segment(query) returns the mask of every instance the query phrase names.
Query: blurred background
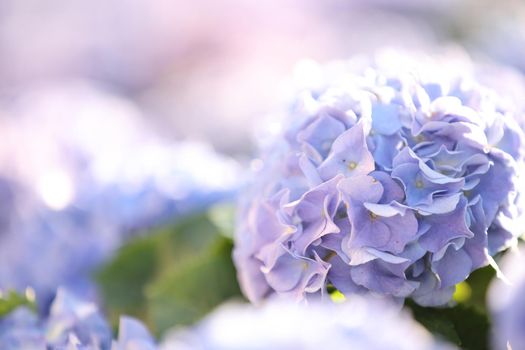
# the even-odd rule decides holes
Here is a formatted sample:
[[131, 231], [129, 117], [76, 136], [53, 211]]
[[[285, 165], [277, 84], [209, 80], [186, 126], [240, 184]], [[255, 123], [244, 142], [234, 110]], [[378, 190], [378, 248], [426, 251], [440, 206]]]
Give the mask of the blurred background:
[[[506, 64], [508, 74], [521, 80], [520, 71], [525, 71], [525, 3], [517, 0], [430, 0], [274, 0], [270, 1], [240, 0], [1, 0], [0, 13], [0, 290], [14, 289], [37, 301], [43, 313], [60, 285], [105, 304], [114, 321], [122, 311], [141, 317], [158, 333], [177, 323], [190, 323], [229, 296], [239, 296], [238, 288], [215, 280], [218, 292], [204, 294], [202, 304], [192, 299], [195, 290], [206, 290], [211, 275], [235, 279], [229, 256], [233, 200], [245, 181], [246, 172], [259, 164], [250, 160], [262, 138], [280, 127], [275, 112], [282, 109], [304, 77], [311, 61], [325, 61], [372, 53], [383, 48], [401, 48], [431, 53], [447, 48], [489, 65]], [[190, 278], [197, 270], [202, 279], [196, 281]], [[118, 249], [133, 236], [134, 242]]]
[[459, 0], [422, 1], [414, 0], [330, 0], [321, 2], [312, 0], [255, 1], [223, 0], [219, 1], [139, 0], [84, 1], [48, 0], [3, 0], [0, 5], [0, 51], [1, 97], [5, 104], [32, 88], [44, 89], [50, 84], [65, 84], [80, 80], [129, 101], [142, 111], [147, 121], [161, 133], [170, 138], [196, 138], [210, 142], [219, 150], [231, 154], [245, 154], [252, 149], [251, 137], [254, 125], [269, 111], [281, 105], [286, 96], [286, 80], [291, 77], [295, 64], [303, 59], [326, 60], [373, 52], [384, 46], [433, 51], [440, 45], [460, 45], [477, 59], [509, 63], [524, 70], [525, 10], [521, 1]]

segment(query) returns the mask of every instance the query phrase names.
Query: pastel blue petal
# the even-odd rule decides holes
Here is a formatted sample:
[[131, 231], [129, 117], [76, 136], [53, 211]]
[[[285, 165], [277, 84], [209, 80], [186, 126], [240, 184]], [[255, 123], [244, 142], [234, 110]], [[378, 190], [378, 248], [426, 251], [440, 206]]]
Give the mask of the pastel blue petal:
[[372, 155], [368, 150], [366, 143], [364, 127], [363, 123], [360, 122], [343, 133], [335, 140], [328, 156], [318, 168], [319, 174], [323, 180], [327, 180], [339, 174], [343, 174], [347, 176], [365, 175], [370, 173], [375, 169], [374, 160]]
[[399, 118], [399, 114], [400, 110], [399, 106], [390, 104], [374, 104], [372, 107], [372, 131], [385, 135], [392, 135], [399, 131], [402, 126]]
[[467, 202], [463, 197], [454, 211], [447, 214], [439, 214], [427, 216], [422, 219], [429, 225], [429, 229], [420, 237], [419, 241], [422, 247], [431, 252], [437, 252], [447, 245], [451, 241], [457, 238], [472, 238], [474, 235], [467, 225], [466, 219]]

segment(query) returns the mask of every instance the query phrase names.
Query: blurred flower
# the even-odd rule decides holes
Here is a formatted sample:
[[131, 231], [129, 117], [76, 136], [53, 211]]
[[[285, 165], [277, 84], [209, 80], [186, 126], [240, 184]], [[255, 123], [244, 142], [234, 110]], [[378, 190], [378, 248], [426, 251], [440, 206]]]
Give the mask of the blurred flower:
[[[196, 2], [179, 1], [177, 7], [180, 17], [176, 19], [184, 34], [177, 38], [182, 47], [181, 54], [173, 63], [171, 72], [165, 75], [150, 89], [142, 94], [140, 102], [163, 117], [166, 125], [170, 125], [176, 132], [205, 138], [221, 149], [230, 152], [248, 154], [251, 149], [252, 133], [259, 132], [261, 121], [269, 110], [279, 107], [289, 96], [289, 72], [294, 63], [305, 57], [323, 61], [337, 57], [345, 57], [352, 54], [370, 52], [379, 46], [396, 44], [405, 48], [433, 47], [435, 39], [425, 20], [413, 16], [406, 18], [394, 13], [383, 13], [371, 8], [357, 6], [356, 1], [326, 0], [322, 2], [311, 0], [269, 0], [262, 2], [241, 2], [234, 0], [207, 0]], [[385, 30], [383, 23], [389, 23], [389, 29]]]
[[452, 349], [453, 347], [437, 342], [427, 331], [404, 312], [400, 313], [398, 308], [388, 303], [371, 302], [360, 298], [354, 298], [340, 305], [316, 303], [301, 305], [273, 301], [261, 307], [238, 304], [226, 304], [211, 314], [193, 329], [172, 331], [161, 344], [161, 349], [205, 349], [214, 350], [227, 349], [231, 350], [238, 349], [248, 350], [263, 349], [310, 349], [333, 348], [382, 350], [387, 349]]
[[345, 294], [373, 293], [400, 300], [409, 296], [422, 305], [441, 305], [449, 302], [456, 284], [466, 279], [473, 270], [492, 262], [491, 256], [515, 243], [519, 228], [521, 189], [519, 174], [524, 165], [524, 134], [514, 119], [518, 112], [494, 91], [477, 83], [474, 67], [462, 57], [450, 56], [436, 62], [418, 55], [410, 56], [388, 52], [377, 56], [375, 62], [360, 58], [310, 69], [316, 77], [302, 93], [284, 137], [279, 138], [263, 158], [266, 163], [255, 177], [252, 194], [245, 197], [239, 216], [234, 257], [242, 290], [253, 303], [273, 293], [299, 299], [325, 293], [328, 284]]
[[119, 335], [117, 340], [113, 342], [112, 350], [155, 350], [157, 347], [154, 340], [144, 325], [138, 320], [126, 316], [120, 318], [119, 331]]
[[[314, 0], [268, 0], [263, 2], [227, 0], [207, 0], [192, 2], [181, 0], [126, 0], [75, 2], [64, 0], [4, 0], [0, 5], [0, 50], [2, 54], [0, 92], [47, 80], [76, 77], [94, 79], [134, 98], [152, 112], [152, 117], [172, 133], [181, 136], [196, 136], [208, 140], [223, 150], [246, 154], [250, 145], [253, 121], [260, 119], [270, 106], [278, 106], [285, 94], [282, 79], [293, 63], [303, 57], [325, 60], [360, 52], [367, 52], [372, 48], [394, 42], [412, 48], [433, 43], [432, 34], [427, 27], [428, 20], [413, 16], [406, 18], [394, 13], [379, 13], [371, 9], [356, 8], [355, 1], [326, 0], [321, 3]], [[383, 23], [389, 23], [389, 30], [384, 30]]]
[[511, 252], [504, 256], [502, 263], [502, 269], [506, 279], [495, 279], [491, 285], [488, 294], [488, 303], [492, 315], [493, 339], [493, 346], [495, 350], [504, 349], [511, 349], [516, 350], [525, 349], [525, 335], [523, 331], [525, 316], [525, 301], [523, 297], [525, 292], [525, 250], [522, 246], [521, 249]]
[[0, 70], [5, 78], [3, 84], [11, 86], [32, 81], [80, 76], [106, 81], [124, 91], [131, 91], [145, 86], [168, 69], [172, 59], [179, 51], [180, 26], [177, 22], [177, 7], [171, 1], [159, 0], [154, 3], [143, 0], [116, 0], [109, 2], [101, 0], [86, 2], [72, 2], [60, 0], [27, 0], [19, 1], [5, 0], [0, 6], [0, 49], [5, 55]]
[[147, 350], [156, 348], [154, 340], [149, 333], [139, 321], [128, 317], [120, 317], [119, 336], [116, 341], [112, 341], [112, 333], [109, 325], [98, 311], [96, 305], [80, 300], [65, 290], [59, 289], [52, 304], [49, 316], [44, 319], [39, 319], [37, 315], [25, 307], [20, 307], [9, 314], [0, 319], [0, 348], [7, 350], [65, 349], [106, 350], [129, 350], [134, 349]]
[[433, 14], [434, 20], [445, 19], [447, 15], [449, 16], [460, 8], [464, 4], [470, 0], [432, 0], [424, 2], [416, 0], [371, 0], [367, 1], [359, 0], [351, 0], [350, 2], [363, 6], [370, 7], [397, 12], [399, 12], [405, 15], [428, 15], [429, 19]]
[[3, 117], [0, 121], [0, 134], [3, 140], [0, 149], [0, 193], [2, 200], [0, 227], [0, 288], [23, 290], [28, 286], [33, 287], [40, 305], [47, 305], [58, 285], [63, 285], [84, 296], [93, 295], [90, 277], [92, 270], [113, 252], [126, 238], [167, 222], [181, 215], [205, 208], [213, 202], [230, 197], [239, 183], [237, 162], [217, 154], [206, 144], [187, 142], [178, 143], [161, 138], [146, 126], [139, 112], [131, 103], [81, 84], [71, 84], [45, 88], [27, 93], [2, 106]]

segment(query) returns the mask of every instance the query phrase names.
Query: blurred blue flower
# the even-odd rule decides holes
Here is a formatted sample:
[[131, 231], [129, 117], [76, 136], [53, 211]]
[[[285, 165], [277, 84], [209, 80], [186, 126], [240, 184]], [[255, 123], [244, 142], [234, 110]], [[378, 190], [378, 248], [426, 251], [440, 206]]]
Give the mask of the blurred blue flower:
[[373, 350], [394, 349], [398, 350], [419, 349], [453, 349], [454, 347], [437, 341], [420, 325], [404, 312], [400, 313], [398, 308], [386, 302], [378, 303], [359, 298], [354, 298], [340, 305], [324, 303], [295, 304], [273, 301], [261, 307], [238, 304], [226, 304], [211, 314], [193, 329], [175, 330], [161, 342], [161, 349], [223, 350], [290, 349], [299, 349], [303, 350], [327, 348], [340, 349], [368, 349]]
[[522, 116], [494, 91], [477, 83], [477, 76], [471, 63], [451, 57], [437, 63], [424, 57], [411, 57], [390, 52], [378, 56], [373, 63], [357, 59], [347, 62], [336, 62], [325, 67], [309, 66], [309, 73], [320, 80], [302, 91], [285, 136], [278, 139], [263, 158], [265, 165], [255, 177], [251, 193], [244, 197], [239, 216], [234, 254], [240, 283], [245, 294], [252, 302], [257, 302], [271, 294], [287, 295], [299, 300], [325, 294], [329, 284], [344, 293], [372, 293], [399, 300], [410, 296], [421, 305], [441, 305], [450, 301], [456, 284], [466, 279], [472, 271], [493, 262], [491, 256], [516, 243], [518, 218], [522, 218], [522, 186], [519, 172], [523, 170], [525, 137], [515, 118]]
[[98, 311], [96, 305], [79, 299], [64, 289], [59, 289], [53, 302], [48, 317], [42, 319], [25, 307], [19, 307], [0, 320], [0, 347], [5, 350], [68, 349], [103, 350], [129, 350], [133, 349], [142, 350], [156, 349], [155, 341], [142, 324], [137, 320], [127, 317], [121, 317], [120, 322], [118, 339], [112, 342], [112, 333], [109, 325]]
[[492, 336], [492, 344], [494, 349], [510, 349], [519, 350], [525, 348], [525, 335], [523, 331], [525, 316], [525, 300], [523, 296], [525, 292], [525, 250], [523, 246], [518, 250], [513, 251], [504, 256], [502, 263], [503, 278], [494, 279], [488, 291], [488, 304], [491, 312]]
[[157, 347], [154, 340], [144, 325], [139, 321], [133, 318], [123, 316], [120, 318], [119, 329], [119, 335], [117, 340], [112, 343], [112, 350], [155, 350]]
[[0, 106], [4, 115], [0, 122], [0, 130], [3, 140], [0, 150], [0, 195], [2, 199], [0, 218], [0, 288], [24, 291], [26, 287], [34, 288], [39, 305], [45, 309], [58, 286], [64, 286], [89, 299], [95, 298], [96, 292], [90, 280], [92, 271], [115, 251], [126, 239], [186, 214], [203, 209], [219, 200], [231, 198], [239, 184], [237, 164], [231, 159], [219, 155], [206, 145], [192, 142], [175, 142], [161, 138], [148, 127], [137, 109], [129, 102], [80, 83], [78, 84], [49, 86], [26, 93]]

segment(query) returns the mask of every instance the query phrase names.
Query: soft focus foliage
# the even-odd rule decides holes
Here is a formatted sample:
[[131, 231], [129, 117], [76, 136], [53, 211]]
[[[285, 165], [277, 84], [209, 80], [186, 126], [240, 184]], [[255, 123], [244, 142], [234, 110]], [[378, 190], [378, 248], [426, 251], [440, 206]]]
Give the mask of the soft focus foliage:
[[416, 55], [409, 57], [389, 52], [372, 62], [365, 59], [330, 64], [325, 67], [309, 65], [310, 85], [301, 94], [293, 110], [290, 124], [285, 133], [263, 157], [264, 167], [256, 176], [251, 194], [245, 197], [239, 216], [234, 257], [243, 291], [251, 301], [256, 302], [273, 293], [299, 299], [326, 293], [327, 284], [346, 294], [376, 294], [398, 299], [410, 297], [422, 305], [442, 305], [450, 301], [457, 283], [464, 281], [471, 272], [492, 262], [491, 256], [516, 243], [522, 208], [519, 203], [522, 196], [519, 176], [524, 164], [524, 135], [514, 118], [522, 118], [520, 109], [495, 91], [478, 83], [475, 66], [454, 57], [433, 61]]
[[215, 153], [203, 143], [177, 143], [162, 138], [144, 124], [138, 111], [131, 103], [82, 84], [73, 84], [29, 91], [1, 107], [4, 114], [0, 120], [0, 134], [3, 140], [0, 149], [0, 194], [2, 201], [0, 236], [0, 289], [14, 288], [23, 292], [27, 286], [34, 289], [40, 305], [44, 307], [58, 286], [64, 285], [82, 295], [93, 297], [94, 289], [90, 281], [90, 272], [113, 253], [126, 239], [172, 220], [176, 217], [206, 208], [210, 203], [229, 197], [238, 185], [237, 166], [233, 160]]
[[180, 220], [175, 224], [152, 232], [148, 236], [131, 241], [120, 249], [114, 258], [99, 272], [98, 277], [103, 294], [108, 303], [109, 310], [114, 321], [120, 314], [129, 314], [148, 321], [152, 330], [161, 333], [172, 326], [193, 323], [222, 302], [231, 298], [241, 296], [235, 277], [235, 271], [231, 258], [232, 243], [230, 238], [225, 237], [219, 221], [213, 213], [217, 210], [229, 212], [229, 208], [221, 206], [206, 213], [191, 216]]
[[34, 309], [35, 308], [33, 291], [30, 288], [26, 290], [26, 295], [17, 294], [19, 293], [11, 290], [6, 293], [0, 293], [0, 317], [3, 317], [11, 312], [17, 308], [24, 306], [30, 309]]
[[253, 306], [237, 304], [228, 304], [216, 310], [193, 329], [175, 331], [166, 337], [161, 346], [162, 349], [222, 350], [289, 349], [299, 349], [303, 350], [327, 348], [338, 349], [362, 349], [373, 350], [394, 349], [398, 350], [419, 349], [452, 349], [453, 347], [438, 342], [406, 313], [387, 303], [357, 298], [340, 305], [313, 303], [307, 306], [278, 302], [271, 302], [259, 308]]
[[411, 310], [416, 320], [431, 332], [464, 349], [470, 349], [485, 350], [489, 349], [488, 344], [490, 323], [488, 318], [483, 309], [476, 306], [471, 306], [466, 303], [461, 303], [453, 307], [441, 308], [436, 308], [422, 307], [414, 303], [409, 301], [406, 306]]

